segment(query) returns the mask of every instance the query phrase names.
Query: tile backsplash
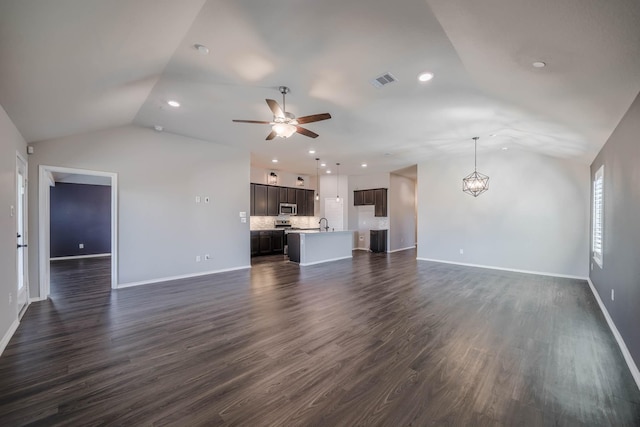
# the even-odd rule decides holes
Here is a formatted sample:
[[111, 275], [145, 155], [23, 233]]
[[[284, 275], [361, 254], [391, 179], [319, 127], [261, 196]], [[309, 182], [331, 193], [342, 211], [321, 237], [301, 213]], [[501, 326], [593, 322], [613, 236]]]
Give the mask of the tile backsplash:
[[281, 216], [277, 217], [271, 216], [250, 216], [250, 229], [253, 230], [274, 229], [274, 221], [277, 219], [290, 219], [291, 221], [292, 227], [303, 228], [318, 228], [319, 217], [298, 216]]

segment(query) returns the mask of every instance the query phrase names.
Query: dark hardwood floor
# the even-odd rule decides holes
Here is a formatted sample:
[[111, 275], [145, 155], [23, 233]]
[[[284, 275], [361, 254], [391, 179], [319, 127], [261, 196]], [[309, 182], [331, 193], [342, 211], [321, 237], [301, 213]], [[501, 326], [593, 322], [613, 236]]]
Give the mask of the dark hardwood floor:
[[640, 426], [640, 394], [586, 282], [415, 261], [415, 250], [386, 255], [355, 252], [353, 259], [302, 268], [286, 262], [257, 262], [252, 269], [113, 291], [109, 291], [109, 261], [66, 262], [54, 265], [51, 300], [32, 304], [0, 360], [0, 426], [35, 425], [97, 425], [370, 426], [481, 425], [530, 426]]

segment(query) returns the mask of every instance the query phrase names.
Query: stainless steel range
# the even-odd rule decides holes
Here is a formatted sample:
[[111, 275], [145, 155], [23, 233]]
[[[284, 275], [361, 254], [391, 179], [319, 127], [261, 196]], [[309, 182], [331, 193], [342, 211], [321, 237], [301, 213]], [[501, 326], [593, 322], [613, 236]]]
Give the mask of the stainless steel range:
[[288, 230], [292, 228], [291, 221], [290, 219], [276, 219], [274, 222], [274, 227], [277, 229], [284, 229], [284, 255], [288, 255], [287, 233], [287, 229]]

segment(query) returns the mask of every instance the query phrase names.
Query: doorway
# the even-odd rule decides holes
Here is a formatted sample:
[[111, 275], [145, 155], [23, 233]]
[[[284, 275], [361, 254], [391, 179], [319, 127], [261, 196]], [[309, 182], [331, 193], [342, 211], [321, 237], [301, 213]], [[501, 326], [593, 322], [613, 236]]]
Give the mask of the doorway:
[[[51, 294], [52, 224], [52, 211], [51, 188], [60, 185], [76, 184], [80, 187], [96, 186], [109, 187], [108, 193], [109, 203], [105, 208], [110, 209], [110, 217], [108, 221], [107, 239], [108, 251], [102, 249], [96, 254], [85, 250], [85, 242], [76, 243], [76, 248], [82, 250], [76, 253], [70, 253], [68, 257], [57, 255], [58, 260], [66, 259], [75, 260], [110, 256], [110, 282], [112, 290], [117, 287], [118, 279], [117, 275], [118, 255], [117, 232], [117, 174], [108, 172], [40, 165], [39, 176], [39, 221], [40, 295], [42, 299], [47, 298]], [[94, 203], [90, 202], [88, 207]]]
[[21, 318], [25, 311], [29, 301], [28, 294], [28, 260], [27, 243], [28, 239], [27, 232], [27, 171], [27, 161], [19, 154], [17, 154], [16, 163], [16, 205], [15, 214], [16, 220], [17, 254], [16, 260], [17, 282], [17, 287], [16, 296], [18, 312], [18, 318]]

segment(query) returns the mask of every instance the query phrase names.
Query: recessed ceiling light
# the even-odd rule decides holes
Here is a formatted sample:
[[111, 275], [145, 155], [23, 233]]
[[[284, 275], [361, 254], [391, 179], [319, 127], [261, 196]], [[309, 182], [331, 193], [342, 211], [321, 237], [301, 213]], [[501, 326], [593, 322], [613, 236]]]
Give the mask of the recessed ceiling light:
[[361, 167], [366, 168], [367, 167], [367, 163], [363, 163], [362, 162]]
[[431, 80], [434, 76], [434, 74], [430, 72], [424, 72], [418, 75], [418, 80], [421, 82], [426, 82]]
[[508, 150], [508, 147], [502, 147], [501, 149], [504, 151]]
[[169, 106], [176, 107], [174, 108], [180, 107], [180, 103], [178, 101], [172, 100], [170, 100], [166, 102]]
[[326, 162], [325, 164], [324, 162], [319, 165], [322, 167], [326, 167]]
[[205, 55], [209, 53], [209, 49], [205, 46], [201, 44], [195, 44], [194, 47], [199, 53]]
[[331, 174], [331, 170], [327, 170], [326, 172], [327, 174]]
[[307, 152], [310, 154], [314, 154], [317, 152], [313, 149], [311, 149]]
[[272, 163], [278, 163], [278, 159], [272, 159]]
[[541, 61], [536, 61], [532, 63], [532, 66], [535, 68], [544, 68], [546, 65], [546, 63]]
[[498, 135], [495, 134], [489, 134], [490, 137], [494, 137]]
[[164, 130], [163, 126], [159, 125], [155, 125], [154, 127], [154, 131], [155, 130], [159, 132], [162, 132]]

